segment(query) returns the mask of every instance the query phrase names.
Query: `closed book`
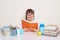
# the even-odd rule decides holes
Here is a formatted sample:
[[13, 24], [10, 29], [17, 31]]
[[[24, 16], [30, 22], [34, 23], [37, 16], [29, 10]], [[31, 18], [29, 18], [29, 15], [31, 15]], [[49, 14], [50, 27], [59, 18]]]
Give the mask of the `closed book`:
[[54, 25], [55, 26], [50, 25], [48, 27], [47, 25], [44, 29], [44, 35], [53, 36], [57, 36], [58, 35], [59, 27]]

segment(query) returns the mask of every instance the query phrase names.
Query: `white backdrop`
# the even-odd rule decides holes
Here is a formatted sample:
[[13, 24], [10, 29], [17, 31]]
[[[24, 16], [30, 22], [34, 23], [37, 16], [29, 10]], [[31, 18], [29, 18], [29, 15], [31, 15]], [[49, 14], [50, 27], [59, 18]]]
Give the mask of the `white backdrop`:
[[0, 27], [4, 26], [5, 25], [9, 25], [10, 24], [15, 26], [16, 25], [20, 25], [20, 20], [24, 17], [26, 9], [33, 8], [31, 9], [35, 10], [35, 14], [37, 15], [35, 15], [37, 20], [38, 20], [39, 23], [51, 24], [55, 24], [60, 25], [60, 2], [59, 4], [60, 0], [0, 0]]

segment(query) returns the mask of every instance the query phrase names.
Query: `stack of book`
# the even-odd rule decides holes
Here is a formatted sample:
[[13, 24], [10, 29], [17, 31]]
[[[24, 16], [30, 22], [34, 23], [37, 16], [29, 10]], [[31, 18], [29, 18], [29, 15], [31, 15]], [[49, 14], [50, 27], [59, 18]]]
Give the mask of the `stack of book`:
[[9, 35], [10, 34], [10, 30], [9, 26], [3, 26], [3, 28], [1, 28], [1, 34], [5, 35]]
[[59, 27], [56, 25], [47, 25], [44, 29], [44, 35], [53, 36], [57, 36], [59, 31]]

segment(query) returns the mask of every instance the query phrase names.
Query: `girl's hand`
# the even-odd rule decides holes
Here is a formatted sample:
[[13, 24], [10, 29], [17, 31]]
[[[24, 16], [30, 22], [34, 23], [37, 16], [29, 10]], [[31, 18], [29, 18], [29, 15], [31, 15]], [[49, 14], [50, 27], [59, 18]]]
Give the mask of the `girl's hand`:
[[28, 29], [31, 31], [29, 32], [37, 32], [37, 29], [32, 28]]
[[31, 28], [24, 28], [24, 31], [27, 32], [37, 32], [37, 29]]
[[24, 28], [25, 33], [26, 32], [29, 32], [29, 29], [28, 28]]

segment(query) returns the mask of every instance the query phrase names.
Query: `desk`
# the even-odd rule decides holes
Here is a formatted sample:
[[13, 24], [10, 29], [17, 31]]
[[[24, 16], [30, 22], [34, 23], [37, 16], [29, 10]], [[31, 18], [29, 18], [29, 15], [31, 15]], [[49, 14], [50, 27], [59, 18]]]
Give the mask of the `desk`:
[[47, 36], [41, 35], [43, 36], [37, 36], [36, 33], [32, 32], [26, 32], [22, 35], [18, 36], [6, 36], [0, 35], [0, 40], [60, 40], [60, 35], [59, 35], [56, 37]]

